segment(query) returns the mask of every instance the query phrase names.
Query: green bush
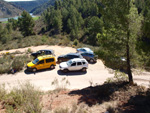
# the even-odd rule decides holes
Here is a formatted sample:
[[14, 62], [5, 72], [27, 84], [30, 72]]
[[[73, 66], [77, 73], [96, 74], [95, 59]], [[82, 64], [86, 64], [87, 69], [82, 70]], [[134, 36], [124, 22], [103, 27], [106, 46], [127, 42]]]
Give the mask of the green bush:
[[76, 38], [73, 43], [73, 45], [77, 46], [79, 43], [79, 42]]
[[1, 58], [0, 59], [0, 74], [7, 73], [9, 72], [11, 67], [12, 59], [11, 55], [3, 54]]
[[27, 52], [28, 53], [32, 53], [33, 52], [30, 47], [29, 49], [28, 47]]
[[27, 64], [30, 60], [31, 62], [31, 57], [27, 55], [22, 55], [16, 56], [13, 54], [14, 55], [10, 54], [11, 55], [4, 54], [0, 59], [0, 74], [6, 73], [10, 73], [12, 68], [13, 70], [17, 71], [15, 72], [22, 70], [24, 68], [25, 64]]
[[43, 43], [47, 42], [48, 36], [43, 35], [41, 40], [42, 40]]
[[22, 70], [23, 66], [24, 68], [24, 63], [23, 59], [19, 56], [15, 57], [15, 58], [12, 63], [12, 69], [16, 69], [14, 70], [18, 71]]
[[21, 55], [23, 56], [16, 56], [13, 61], [11, 67], [12, 65], [12, 69], [16, 69], [14, 70], [18, 71], [22, 70], [26, 63], [32, 60], [31, 59], [31, 58], [26, 55]]
[[0, 74], [9, 73], [11, 68], [10, 64], [7, 63], [7, 64], [0, 65]]

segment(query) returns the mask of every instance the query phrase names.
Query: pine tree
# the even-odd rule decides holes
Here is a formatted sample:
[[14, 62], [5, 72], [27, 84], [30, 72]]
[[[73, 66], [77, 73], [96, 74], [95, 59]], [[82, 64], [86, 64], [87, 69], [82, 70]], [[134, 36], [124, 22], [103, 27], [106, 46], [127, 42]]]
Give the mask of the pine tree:
[[123, 56], [126, 58], [126, 62], [127, 70], [129, 81], [131, 83], [133, 83], [133, 79], [132, 75], [131, 66], [132, 61], [135, 60], [136, 50], [135, 51], [136, 45], [136, 43], [138, 35], [141, 29], [141, 26], [142, 16], [138, 14], [138, 11], [134, 4], [134, 1], [132, 0], [103, 0], [104, 8], [103, 10], [102, 8], [102, 14], [105, 22], [105, 26], [103, 29], [103, 33], [99, 34], [98, 37], [101, 45], [105, 46], [105, 47], [110, 53], [114, 53], [112, 55], [120, 57]]
[[102, 19], [98, 18], [100, 17], [94, 16], [89, 20], [89, 21], [87, 26], [89, 35], [88, 41], [90, 42], [88, 43], [94, 46], [97, 45], [97, 40], [96, 36], [97, 34], [102, 32], [103, 23]]
[[33, 19], [32, 16], [29, 15], [31, 14], [27, 13], [29, 12], [23, 11], [21, 15], [22, 16], [18, 18], [19, 31], [20, 30], [22, 32], [23, 36], [29, 36], [34, 34], [33, 28], [35, 24]]

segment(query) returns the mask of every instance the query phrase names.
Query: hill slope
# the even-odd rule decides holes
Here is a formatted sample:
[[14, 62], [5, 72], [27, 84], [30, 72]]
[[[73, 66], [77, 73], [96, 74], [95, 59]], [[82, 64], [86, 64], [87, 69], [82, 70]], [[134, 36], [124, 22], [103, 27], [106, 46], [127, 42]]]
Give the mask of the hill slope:
[[51, 5], [54, 5], [55, 0], [49, 0], [49, 1], [31, 10], [31, 14], [32, 13], [35, 15], [39, 15], [40, 14]]
[[4, 1], [0, 1], [0, 18], [5, 18], [10, 17], [19, 16], [23, 10], [23, 9], [20, 8], [10, 3]]
[[41, 5], [49, 1], [47, 0], [37, 0], [35, 1], [28, 1], [14, 2], [10, 2], [12, 3], [25, 9], [25, 10], [29, 12], [36, 7]]

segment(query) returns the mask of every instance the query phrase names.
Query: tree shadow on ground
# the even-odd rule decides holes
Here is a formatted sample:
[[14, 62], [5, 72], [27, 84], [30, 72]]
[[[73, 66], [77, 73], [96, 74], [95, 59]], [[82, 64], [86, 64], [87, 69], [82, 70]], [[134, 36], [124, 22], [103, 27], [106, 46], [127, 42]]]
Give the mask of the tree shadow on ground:
[[[127, 103], [123, 104], [122, 109], [124, 109], [126, 109], [124, 111], [122, 112], [129, 113], [150, 113], [150, 89], [149, 89], [145, 92], [137, 92], [140, 93], [134, 96], [131, 96]], [[124, 108], [129, 108], [127, 109]]]
[[93, 86], [89, 87], [79, 90], [75, 90], [70, 92], [69, 95], [79, 95], [81, 96], [78, 101], [78, 105], [79, 104], [83, 102], [87, 104], [89, 106], [90, 106], [94, 105], [98, 103], [100, 104], [104, 101], [110, 101], [111, 99], [111, 95], [115, 92], [125, 87], [128, 83], [129, 82], [120, 82], [116, 83], [109, 83], [93, 87], [91, 87]]
[[57, 73], [58, 75], [63, 76], [75, 76], [84, 75], [88, 72], [86, 71], [87, 72], [77, 71], [73, 71], [65, 72], [67, 73], [60, 71], [62, 70], [58, 70]]
[[69, 95], [73, 96], [74, 95], [79, 95], [80, 97], [78, 100], [78, 104], [83, 103], [87, 104], [88, 106], [92, 106], [98, 103], [98, 104], [102, 104], [104, 102], [108, 102], [117, 101], [117, 105], [113, 106], [109, 106], [106, 108], [109, 113], [150, 113], [150, 89], [147, 89], [141, 86], [135, 85], [137, 84], [132, 84], [132, 85], [127, 82], [115, 82], [117, 83], [112, 82], [114, 83], [109, 83], [98, 86], [93, 87], [89, 87], [79, 90], [74, 90], [69, 93]]

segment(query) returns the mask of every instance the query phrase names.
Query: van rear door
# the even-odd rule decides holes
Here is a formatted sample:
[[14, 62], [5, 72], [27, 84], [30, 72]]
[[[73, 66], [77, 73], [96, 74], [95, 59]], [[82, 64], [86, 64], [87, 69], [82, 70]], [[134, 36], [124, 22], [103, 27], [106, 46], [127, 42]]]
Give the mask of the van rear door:
[[51, 68], [50, 67], [52, 64], [55, 65], [55, 59], [53, 58], [50, 58], [46, 59], [45, 67], [47, 68]]

